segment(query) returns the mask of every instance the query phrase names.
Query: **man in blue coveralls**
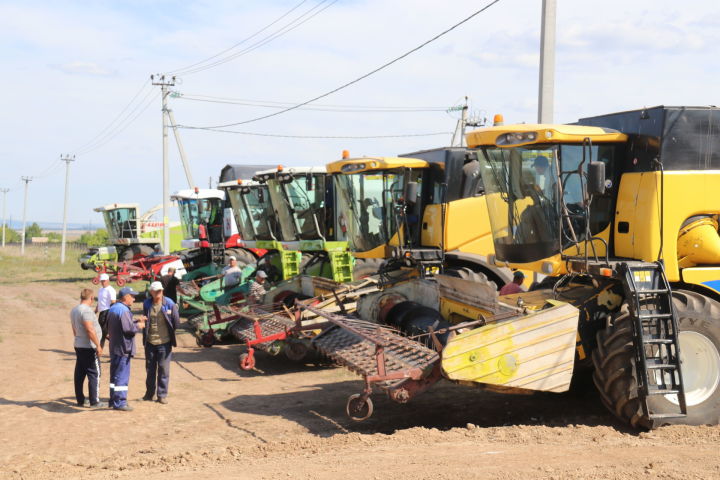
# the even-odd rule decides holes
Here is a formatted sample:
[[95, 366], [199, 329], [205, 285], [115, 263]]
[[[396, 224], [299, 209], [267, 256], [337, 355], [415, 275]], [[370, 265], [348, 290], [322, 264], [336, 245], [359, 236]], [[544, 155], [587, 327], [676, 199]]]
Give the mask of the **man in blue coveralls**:
[[175, 332], [179, 325], [179, 315], [177, 305], [169, 298], [164, 295], [163, 283], [155, 281], [150, 284], [149, 289], [151, 297], [145, 300], [143, 306], [143, 314], [147, 317], [146, 326], [143, 331], [143, 343], [145, 347], [146, 369], [147, 374], [146, 381], [146, 392], [142, 400], [151, 401], [157, 392], [157, 401], [162, 404], [167, 404], [170, 365], [172, 356], [172, 349], [176, 344]]
[[127, 411], [132, 411], [132, 407], [127, 404], [127, 397], [130, 374], [130, 362], [136, 351], [134, 335], [144, 329], [146, 317], [142, 316], [135, 320], [130, 309], [138, 293], [129, 287], [125, 287], [120, 290], [117, 301], [109, 310], [107, 316], [111, 364], [110, 369], [110, 407], [116, 410]]

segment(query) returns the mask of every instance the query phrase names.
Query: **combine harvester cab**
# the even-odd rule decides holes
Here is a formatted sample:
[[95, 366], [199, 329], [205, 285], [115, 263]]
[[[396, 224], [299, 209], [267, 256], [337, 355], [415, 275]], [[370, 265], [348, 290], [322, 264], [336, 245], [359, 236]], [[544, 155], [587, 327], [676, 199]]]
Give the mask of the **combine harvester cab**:
[[[720, 240], [716, 226], [720, 208], [716, 193], [720, 187], [720, 152], [713, 148], [718, 138], [711, 126], [720, 119], [720, 109], [712, 107], [658, 107], [581, 119], [576, 125], [509, 125], [481, 129], [467, 134], [467, 144], [478, 152], [492, 227], [496, 264], [534, 271], [549, 276], [539, 285], [555, 298], [575, 305], [580, 311], [576, 373], [593, 376], [599, 400], [618, 418], [640, 429], [670, 424], [717, 424], [720, 420], [720, 302]], [[517, 295], [522, 302], [536, 293]]]

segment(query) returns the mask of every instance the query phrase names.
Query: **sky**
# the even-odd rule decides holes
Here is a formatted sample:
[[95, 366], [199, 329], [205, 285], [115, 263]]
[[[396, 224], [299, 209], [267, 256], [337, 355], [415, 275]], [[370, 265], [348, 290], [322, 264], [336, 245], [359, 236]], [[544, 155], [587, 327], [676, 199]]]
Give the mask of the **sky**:
[[[150, 74], [181, 70], [168, 103], [180, 126], [211, 126], [242, 122], [279, 110], [247, 104], [301, 103], [342, 85], [411, 50], [489, 3], [485, 1], [376, 0], [178, 1], [165, 0], [23, 1], [0, 0], [0, 110], [0, 188], [7, 188], [7, 216], [19, 220], [23, 210], [23, 176], [30, 176], [27, 221], [58, 222], [62, 220], [65, 170], [61, 155], [76, 154], [70, 169], [68, 222], [102, 222], [93, 208], [104, 204], [135, 202], [144, 210], [162, 202], [162, 120], [159, 87], [150, 85]], [[469, 100], [471, 117], [478, 120], [502, 113], [507, 123], [536, 122], [541, 0], [504, 0], [425, 47], [364, 80], [316, 102], [319, 110], [301, 109], [227, 129], [255, 134], [251, 135], [182, 128], [178, 129], [196, 185], [206, 188], [225, 164], [322, 165], [338, 159], [344, 149], [354, 155], [393, 155], [448, 145], [459, 113], [445, 110]], [[554, 120], [559, 123], [573, 122], [580, 117], [657, 105], [715, 105], [719, 103], [720, 3], [709, 0], [682, 2], [659, 0], [558, 0]], [[172, 133], [168, 137], [171, 191], [188, 188]], [[185, 68], [220, 53], [219, 60], [239, 53], [235, 59], [195, 73]], [[396, 138], [282, 138], [263, 135], [346, 137], [439, 134]], [[236, 48], [230, 48], [295, 8], [288, 15]], [[248, 51], [243, 50], [278, 32], [284, 33]], [[368, 112], [349, 107], [375, 107], [386, 111]], [[307, 21], [290, 30], [295, 18]]]

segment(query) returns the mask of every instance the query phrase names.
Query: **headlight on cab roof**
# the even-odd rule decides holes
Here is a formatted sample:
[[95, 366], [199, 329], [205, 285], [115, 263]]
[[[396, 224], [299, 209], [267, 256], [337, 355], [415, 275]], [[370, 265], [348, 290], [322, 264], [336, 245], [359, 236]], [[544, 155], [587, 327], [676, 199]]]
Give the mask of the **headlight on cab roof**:
[[365, 163], [354, 163], [352, 164], [347, 164], [342, 166], [341, 168], [341, 172], [344, 173], [349, 173], [357, 171], [363, 170], [367, 167]]
[[538, 134], [535, 132], [512, 132], [508, 133], [504, 133], [498, 136], [496, 140], [496, 145], [500, 146], [505, 145], [510, 145], [521, 144], [530, 142], [534, 142], [538, 138]]

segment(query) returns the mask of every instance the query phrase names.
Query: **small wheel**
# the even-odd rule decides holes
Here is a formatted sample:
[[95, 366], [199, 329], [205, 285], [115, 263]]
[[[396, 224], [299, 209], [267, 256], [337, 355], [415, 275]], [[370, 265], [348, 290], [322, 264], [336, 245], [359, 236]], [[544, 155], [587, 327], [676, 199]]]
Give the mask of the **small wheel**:
[[287, 341], [285, 345], [284, 350], [286, 357], [290, 360], [294, 362], [299, 362], [303, 361], [306, 357], [309, 351], [308, 346], [304, 343], [300, 341]]
[[373, 412], [373, 404], [371, 398], [363, 398], [361, 394], [353, 394], [348, 399], [346, 406], [346, 413], [351, 419], [358, 422], [363, 421], [370, 417]]
[[91, 281], [94, 285], [98, 285], [100, 283], [99, 278], [100, 277], [93, 277]]
[[203, 347], [208, 348], [212, 347], [215, 343], [215, 337], [212, 332], [205, 332], [200, 338], [200, 342]]
[[124, 286], [126, 284], [126, 280], [124, 278], [120, 277], [118, 277], [116, 281], [116, 284], [120, 287]]
[[253, 355], [252, 357], [247, 353], [243, 353], [239, 355], [238, 365], [241, 369], [247, 371], [252, 370], [255, 366], [255, 360]]

